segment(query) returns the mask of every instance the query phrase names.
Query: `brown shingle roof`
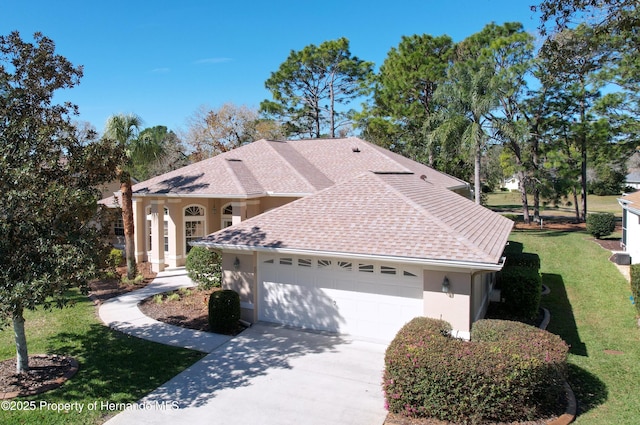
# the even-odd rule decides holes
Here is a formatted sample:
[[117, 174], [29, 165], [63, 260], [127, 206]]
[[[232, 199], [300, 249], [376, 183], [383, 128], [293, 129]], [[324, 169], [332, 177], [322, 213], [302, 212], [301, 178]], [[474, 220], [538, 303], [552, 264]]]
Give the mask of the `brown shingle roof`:
[[366, 172], [356, 177], [208, 236], [203, 241], [204, 245], [246, 248], [273, 248], [370, 256], [399, 257], [434, 261], [493, 264], [498, 264], [513, 223], [509, 220], [453, 192], [428, 181], [413, 173], [377, 173]]
[[426, 175], [429, 181], [451, 189], [465, 186], [464, 182], [357, 138], [280, 141], [260, 140], [233, 150], [134, 185], [134, 196], [157, 195], [182, 195], [228, 197], [248, 197], [268, 194], [299, 195], [314, 193], [337, 183], [344, 182], [366, 171], [395, 172], [414, 172], [420, 175]]

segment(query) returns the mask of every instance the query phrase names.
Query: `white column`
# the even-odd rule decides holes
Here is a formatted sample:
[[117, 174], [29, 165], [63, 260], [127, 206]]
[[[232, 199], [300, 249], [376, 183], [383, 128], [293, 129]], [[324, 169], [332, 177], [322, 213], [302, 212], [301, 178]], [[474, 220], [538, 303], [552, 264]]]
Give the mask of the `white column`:
[[164, 205], [162, 201], [158, 202], [153, 202], [151, 206], [151, 239], [152, 243], [151, 250], [151, 256], [150, 260], [153, 272], [159, 272], [164, 271], [165, 266], [164, 251]]

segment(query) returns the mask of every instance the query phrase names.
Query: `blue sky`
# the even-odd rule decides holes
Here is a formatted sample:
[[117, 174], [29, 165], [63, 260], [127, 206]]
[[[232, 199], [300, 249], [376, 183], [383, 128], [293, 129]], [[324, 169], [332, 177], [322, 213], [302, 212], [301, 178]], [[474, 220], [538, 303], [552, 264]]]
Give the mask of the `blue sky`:
[[3, 0], [0, 35], [17, 30], [28, 40], [36, 30], [55, 41], [57, 52], [75, 64], [84, 66], [84, 75], [79, 86], [58, 94], [58, 100], [70, 100], [81, 108], [78, 120], [91, 122], [100, 133], [108, 116], [118, 113], [135, 113], [143, 119], [145, 126], [164, 125], [176, 131], [187, 128], [187, 120], [202, 105], [217, 107], [228, 102], [257, 108], [262, 100], [271, 97], [263, 84], [293, 50], [345, 36], [350, 40], [351, 53], [378, 66], [383, 62], [390, 48], [397, 46], [403, 35], [423, 34], [450, 35], [456, 42], [480, 30], [489, 22], [521, 21], [527, 30], [535, 32], [539, 20], [529, 9], [535, 0], [399, 0], [391, 2], [317, 0], [251, 1], [186, 0], [182, 2], [159, 0], [153, 2], [132, 0], [94, 1]]

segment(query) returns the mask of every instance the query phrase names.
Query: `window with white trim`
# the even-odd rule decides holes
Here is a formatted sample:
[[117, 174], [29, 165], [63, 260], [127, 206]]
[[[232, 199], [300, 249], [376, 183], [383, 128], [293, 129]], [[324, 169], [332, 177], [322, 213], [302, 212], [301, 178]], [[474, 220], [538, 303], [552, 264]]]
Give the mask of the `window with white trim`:
[[205, 208], [198, 205], [192, 205], [186, 207], [184, 210], [184, 227], [185, 253], [188, 254], [192, 247], [189, 243], [201, 239], [205, 236]]

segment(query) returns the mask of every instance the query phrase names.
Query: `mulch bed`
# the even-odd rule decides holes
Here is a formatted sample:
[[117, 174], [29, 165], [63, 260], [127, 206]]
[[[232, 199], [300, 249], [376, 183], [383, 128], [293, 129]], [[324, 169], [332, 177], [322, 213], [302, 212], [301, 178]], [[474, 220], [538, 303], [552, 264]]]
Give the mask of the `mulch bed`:
[[162, 322], [191, 329], [205, 331], [210, 331], [208, 320], [208, 304], [209, 296], [215, 290], [201, 290], [194, 288], [187, 290], [180, 290], [167, 294], [161, 294], [156, 297], [149, 298], [141, 302], [138, 307], [147, 316]]
[[20, 396], [27, 396], [37, 394], [54, 389], [60, 386], [77, 372], [78, 368], [78, 364], [73, 358], [64, 356], [41, 354], [29, 356], [29, 371], [18, 374], [16, 371], [16, 358], [10, 359], [0, 362], [0, 399], [8, 399]]
[[[57, 388], [76, 373], [79, 366], [76, 360], [70, 357], [54, 354], [29, 355], [29, 372], [16, 374], [16, 358], [0, 361], [0, 399], [4, 399], [39, 394]], [[140, 263], [138, 267], [138, 272], [143, 275], [144, 279], [141, 283], [134, 285], [123, 284], [119, 278], [103, 279], [91, 282], [89, 296], [97, 306], [109, 298], [141, 288], [151, 282], [157, 274], [152, 272], [149, 263]], [[121, 267], [117, 269], [119, 275], [126, 274], [126, 267]]]

